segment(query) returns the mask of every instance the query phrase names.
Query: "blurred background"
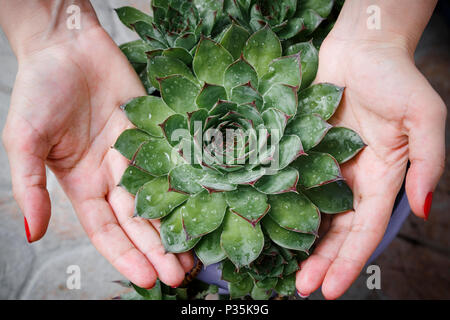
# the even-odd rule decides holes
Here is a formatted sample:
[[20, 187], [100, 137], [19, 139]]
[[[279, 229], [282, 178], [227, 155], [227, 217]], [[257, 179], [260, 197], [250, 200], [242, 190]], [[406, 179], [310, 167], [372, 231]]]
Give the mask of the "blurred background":
[[[46, 236], [36, 243], [28, 244], [25, 235], [22, 215], [12, 196], [9, 166], [5, 150], [1, 145], [0, 150], [0, 299], [109, 299], [122, 293], [124, 289], [111, 281], [124, 279], [93, 247], [82, 229], [70, 204], [53, 175], [49, 171], [48, 186], [52, 201], [52, 217]], [[447, 160], [444, 174], [435, 192], [430, 217], [427, 223], [411, 214], [392, 243], [372, 264], [379, 265], [381, 272], [381, 290], [368, 290], [366, 283], [369, 274], [364, 271], [342, 299], [450, 299], [450, 169], [450, 126], [447, 125], [446, 137], [447, 145]], [[419, 44], [415, 57], [417, 66], [449, 106], [450, 101], [450, 4], [445, 0], [441, 0]], [[91, 0], [101, 23], [117, 44], [136, 39], [136, 35], [121, 24], [112, 9], [125, 5], [131, 5], [143, 11], [149, 11], [149, 0]], [[17, 67], [17, 62], [2, 31], [0, 31], [0, 128], [4, 128]], [[79, 266], [81, 273], [81, 289], [68, 289], [66, 284], [71, 266]], [[311, 295], [310, 299], [324, 299], [319, 291]]]

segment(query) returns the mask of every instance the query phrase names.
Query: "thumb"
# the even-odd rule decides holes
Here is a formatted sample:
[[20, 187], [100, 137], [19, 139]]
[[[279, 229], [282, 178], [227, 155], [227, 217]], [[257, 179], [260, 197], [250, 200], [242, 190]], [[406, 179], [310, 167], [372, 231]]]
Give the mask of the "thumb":
[[431, 207], [433, 192], [444, 170], [445, 154], [445, 139], [446, 107], [443, 101], [426, 80], [422, 77], [424, 84], [417, 87], [422, 89], [416, 90], [409, 100], [408, 112], [405, 118], [405, 125], [408, 131], [409, 141], [409, 157], [411, 165], [406, 178], [406, 191], [411, 208], [415, 215], [427, 220]]
[[21, 119], [17, 119], [17, 116], [8, 117], [8, 121], [3, 132], [3, 143], [7, 152], [10, 165], [14, 198], [15, 198], [24, 216], [25, 231], [28, 242], [38, 241], [45, 233], [50, 219], [51, 209], [49, 194], [46, 188], [46, 177], [45, 160], [48, 153], [48, 145], [40, 138], [38, 133], [29, 126], [27, 122]]

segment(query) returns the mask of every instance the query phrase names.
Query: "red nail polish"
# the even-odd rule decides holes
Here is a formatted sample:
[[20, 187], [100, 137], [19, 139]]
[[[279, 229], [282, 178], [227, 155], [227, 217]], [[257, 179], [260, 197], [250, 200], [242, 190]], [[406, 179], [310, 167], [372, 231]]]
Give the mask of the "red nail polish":
[[308, 295], [310, 294], [302, 294], [298, 289], [297, 291], [298, 295], [302, 298], [304, 299], [310, 296]]
[[26, 236], [28, 243], [32, 243], [31, 242], [30, 240], [31, 236], [29, 229], [28, 223], [26, 218], [24, 216], [24, 223]]
[[428, 220], [429, 215], [432, 203], [433, 193], [434, 192], [429, 192], [426, 197], [424, 205], [424, 210], [425, 218], [423, 219]]
[[177, 286], [171, 286], [171, 288], [175, 288], [174, 289], [179, 287]]

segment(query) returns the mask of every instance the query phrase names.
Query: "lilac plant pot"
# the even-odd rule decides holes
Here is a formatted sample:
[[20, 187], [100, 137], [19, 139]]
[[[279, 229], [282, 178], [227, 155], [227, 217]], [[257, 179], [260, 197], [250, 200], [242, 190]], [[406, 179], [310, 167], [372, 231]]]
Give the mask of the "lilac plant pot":
[[[396, 236], [404, 222], [410, 213], [410, 208], [404, 188], [402, 189], [397, 197], [392, 215], [383, 238], [374, 252], [368, 261], [367, 265], [372, 263], [388, 246]], [[220, 263], [216, 263], [205, 268], [200, 272], [197, 278], [207, 283], [217, 285], [219, 288], [219, 294], [228, 294], [228, 289], [227, 282], [221, 279]]]

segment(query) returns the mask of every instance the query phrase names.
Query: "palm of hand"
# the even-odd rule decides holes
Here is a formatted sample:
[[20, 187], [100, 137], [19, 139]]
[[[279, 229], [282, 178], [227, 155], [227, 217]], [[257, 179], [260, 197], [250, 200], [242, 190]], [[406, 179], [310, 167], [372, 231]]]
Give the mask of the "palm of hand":
[[[117, 47], [101, 28], [86, 31], [82, 38], [53, 46], [32, 55], [20, 65], [11, 102], [11, 108], [4, 137], [10, 158], [13, 180], [15, 174], [23, 183], [14, 186], [15, 196], [20, 203], [29, 223], [33, 241], [39, 239], [45, 232], [50, 214], [50, 204], [45, 185], [45, 162], [55, 174], [71, 201], [85, 230], [98, 250], [126, 277], [140, 286], [147, 287], [152, 286], [157, 277], [169, 285], [179, 285], [184, 277], [184, 273], [192, 267], [192, 258], [187, 254], [181, 255], [165, 254], [157, 232], [158, 222], [150, 223], [140, 218], [132, 219], [134, 204], [133, 197], [116, 185], [127, 166], [127, 160], [111, 148], [119, 134], [131, 125], [119, 107], [131, 98], [146, 94], [139, 79]], [[17, 132], [21, 132], [24, 137], [17, 141]]]
[[331, 121], [335, 125], [348, 127], [357, 131], [367, 145], [363, 152], [342, 167], [343, 174], [353, 191], [355, 211], [326, 217], [321, 232], [325, 233], [311, 257], [302, 264], [302, 268], [297, 277], [297, 289], [303, 294], [308, 294], [322, 285], [322, 291], [326, 298], [334, 299], [343, 294], [355, 279], [382, 238], [390, 218], [395, 198], [402, 184], [408, 158], [420, 165], [411, 168], [408, 174], [407, 186], [408, 196], [412, 209], [418, 216], [423, 216], [423, 198], [419, 195], [424, 187], [419, 183], [424, 171], [420, 164], [423, 152], [431, 151], [432, 145], [441, 141], [427, 141], [427, 136], [417, 127], [433, 127], [445, 118], [445, 110], [429, 116], [428, 120], [422, 109], [428, 102], [439, 99], [415, 66], [412, 58], [405, 49], [381, 44], [364, 44], [352, 45], [330, 37], [324, 43], [320, 52], [320, 63], [316, 82], [329, 82], [346, 87], [341, 105]]

